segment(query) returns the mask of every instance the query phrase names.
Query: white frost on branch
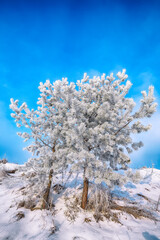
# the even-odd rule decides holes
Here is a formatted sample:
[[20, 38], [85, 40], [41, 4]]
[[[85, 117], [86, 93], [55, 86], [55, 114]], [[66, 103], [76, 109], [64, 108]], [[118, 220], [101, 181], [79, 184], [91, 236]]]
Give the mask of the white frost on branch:
[[133, 99], [126, 97], [132, 84], [129, 80], [125, 81], [128, 77], [125, 68], [122, 72], [118, 72], [117, 79], [112, 74], [106, 77], [104, 73], [101, 77], [90, 78], [85, 73], [83, 78], [75, 83], [68, 83], [67, 78], [60, 79], [51, 84], [49, 80], [39, 85], [40, 95], [37, 104], [37, 110], [30, 110], [25, 103], [18, 107], [18, 100], [11, 99], [11, 103], [10, 107], [13, 111], [12, 116], [19, 127], [23, 126], [27, 128], [27, 132], [17, 134], [25, 139], [25, 141], [32, 140], [32, 144], [26, 147], [27, 150], [33, 153], [33, 158], [29, 160], [28, 166], [35, 168], [41, 177], [37, 183], [42, 185], [42, 177], [44, 180], [48, 176], [50, 169], [54, 169], [54, 174], [64, 171], [69, 166], [75, 171], [83, 172], [84, 176], [99, 183], [105, 181], [109, 186], [116, 183], [123, 184], [127, 177], [119, 174], [116, 170], [123, 169], [127, 169], [130, 159], [127, 153], [131, 153], [133, 150], [137, 150], [144, 145], [142, 142], [134, 143], [131, 134], [134, 133], [139, 133], [150, 130], [151, 125], [146, 126], [142, 124], [141, 119], [152, 116], [156, 109], [157, 103], [153, 103], [155, 99], [153, 94], [154, 90], [153, 86], [149, 86], [149, 92], [142, 91], [142, 96], [140, 108], [134, 113], [135, 103]]

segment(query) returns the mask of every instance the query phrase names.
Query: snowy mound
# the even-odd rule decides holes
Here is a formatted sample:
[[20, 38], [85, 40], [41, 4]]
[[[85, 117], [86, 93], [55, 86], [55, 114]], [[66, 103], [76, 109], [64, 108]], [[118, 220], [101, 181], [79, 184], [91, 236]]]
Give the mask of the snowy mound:
[[[42, 239], [49, 240], [118, 240], [116, 239], [133, 240], [137, 239], [144, 240], [154, 239], [159, 240], [160, 238], [160, 205], [157, 206], [159, 196], [160, 182], [160, 170], [143, 168], [140, 171], [142, 178], [138, 184], [129, 183], [120, 188], [116, 187], [113, 191], [113, 200], [118, 204], [116, 205], [127, 209], [127, 206], [138, 206], [142, 209], [150, 211], [156, 219], [156, 222], [151, 218], [138, 218], [126, 211], [114, 210], [112, 211], [113, 217], [117, 214], [118, 218], [118, 222], [105, 218], [97, 223], [93, 215], [93, 211], [85, 211], [75, 206], [65, 205], [72, 199], [72, 195], [82, 193], [81, 182], [82, 182], [81, 175], [77, 181], [80, 187], [75, 187], [74, 175], [71, 177], [66, 189], [64, 189], [60, 192], [52, 191], [53, 195], [53, 201], [55, 205], [53, 213], [47, 210], [36, 210], [32, 211], [23, 207], [23, 201], [24, 201], [26, 181], [22, 176], [23, 172], [18, 172], [3, 179], [0, 183], [0, 239], [17, 240], [27, 240], [31, 239], [38, 240]], [[7, 164], [6, 169], [12, 170], [18, 167], [16, 164]], [[73, 220], [69, 220], [65, 214], [74, 214], [75, 215]], [[5, 174], [4, 170], [0, 169], [0, 174]], [[55, 226], [56, 231], [51, 229]]]
[[14, 163], [8, 163], [4, 164], [0, 164], [0, 169], [2, 169], [7, 172], [9, 171], [13, 171], [19, 169], [19, 165]]

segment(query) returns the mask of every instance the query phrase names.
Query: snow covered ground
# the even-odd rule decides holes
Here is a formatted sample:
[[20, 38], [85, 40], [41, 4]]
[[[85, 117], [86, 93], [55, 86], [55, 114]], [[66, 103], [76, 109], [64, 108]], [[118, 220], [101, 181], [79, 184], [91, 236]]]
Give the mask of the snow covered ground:
[[[126, 201], [135, 202], [135, 201], [142, 207], [151, 211], [158, 221], [156, 221], [145, 218], [137, 219], [126, 213], [121, 213], [119, 217], [120, 223], [117, 223], [110, 220], [106, 219], [97, 223], [94, 218], [92, 212], [80, 210], [77, 214], [75, 221], [69, 221], [64, 213], [66, 209], [64, 197], [66, 191], [70, 192], [75, 190], [70, 187], [63, 191], [63, 194], [54, 194], [55, 204], [55, 210], [54, 215], [46, 210], [37, 210], [33, 211], [22, 208], [17, 208], [17, 205], [24, 197], [21, 190], [26, 184], [24, 180], [22, 180], [21, 173], [17, 172], [6, 176], [0, 175], [0, 240], [27, 240], [31, 239], [40, 240], [86, 240], [156, 240], [160, 239], [160, 205], [159, 207], [159, 211], [155, 211], [160, 193], [160, 170], [143, 168], [139, 171], [143, 177], [140, 183], [136, 184], [130, 183], [127, 184], [121, 189], [117, 187], [113, 192], [115, 200], [120, 204], [125, 206]], [[0, 165], [0, 173], [2, 173], [2, 168], [12, 170], [19, 167], [17, 165], [9, 164], [4, 166]], [[54, 224], [56, 227], [55, 233], [51, 234], [51, 231]], [[87, 218], [88, 222], [85, 221]]]

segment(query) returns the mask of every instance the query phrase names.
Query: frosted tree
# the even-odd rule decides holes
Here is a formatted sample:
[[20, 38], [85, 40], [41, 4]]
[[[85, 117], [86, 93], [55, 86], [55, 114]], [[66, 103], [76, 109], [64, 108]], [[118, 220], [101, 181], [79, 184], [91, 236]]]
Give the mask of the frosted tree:
[[69, 149], [66, 142], [66, 135], [69, 134], [68, 120], [71, 114], [71, 107], [72, 101], [76, 92], [74, 83], [68, 84], [67, 79], [62, 79], [62, 81], [58, 80], [52, 85], [48, 79], [44, 84], [41, 82], [39, 87], [40, 93], [40, 97], [37, 103], [38, 107], [37, 110], [29, 109], [26, 103], [24, 103], [20, 106], [18, 106], [18, 100], [11, 100], [10, 108], [15, 112], [10, 115], [16, 120], [17, 127], [23, 127], [27, 128], [27, 131], [18, 133], [19, 136], [23, 137], [25, 142], [29, 140], [30, 145], [25, 148], [34, 155], [32, 158], [28, 160], [27, 164], [28, 170], [33, 169], [36, 174], [30, 174], [29, 178], [32, 182], [32, 186], [30, 189], [30, 193], [41, 197], [40, 201], [38, 203], [38, 207], [40, 204], [40, 208], [46, 208], [48, 204], [49, 200], [49, 195], [53, 177], [58, 173], [64, 171], [68, 165], [66, 156], [68, 155]]
[[[133, 177], [130, 171], [123, 175], [116, 171], [122, 169], [127, 169], [130, 162], [129, 153], [143, 146], [142, 142], [134, 142], [132, 138], [132, 133], [139, 133], [150, 130], [151, 125], [146, 126], [140, 121], [144, 118], [152, 116], [156, 109], [156, 103], [154, 103], [153, 86], [149, 87], [149, 92], [142, 91], [141, 105], [137, 111], [134, 110], [135, 104], [132, 98], [127, 97], [128, 92], [132, 85], [130, 81], [126, 81], [127, 77], [124, 70], [117, 74], [117, 80], [112, 75], [106, 77], [104, 73], [101, 77], [93, 77], [91, 80], [86, 73], [81, 81], [77, 81], [76, 85], [72, 83], [68, 84], [67, 79], [59, 80], [52, 84], [48, 81], [43, 84], [41, 83], [39, 88], [41, 93], [38, 102], [38, 110], [29, 110], [25, 102], [18, 108], [18, 101], [11, 100], [11, 109], [15, 112], [11, 115], [14, 117], [18, 127], [25, 126], [29, 130], [18, 134], [26, 140], [33, 139], [33, 143], [29, 145], [26, 149], [38, 157], [30, 158], [28, 165], [37, 171], [39, 177], [35, 176], [34, 189], [38, 193], [43, 192], [43, 197], [42, 206], [45, 207], [48, 200], [50, 186], [54, 175], [70, 166], [75, 171], [83, 173], [84, 183], [81, 208], [85, 208], [87, 203], [88, 187], [90, 179], [96, 183], [106, 182], [109, 187], [115, 184], [122, 184], [128, 179]], [[49, 185], [44, 192], [44, 187], [48, 184]]]
[[153, 103], [155, 99], [153, 95], [154, 88], [150, 85], [148, 95], [144, 90], [142, 93], [141, 105], [137, 111], [133, 110], [136, 105], [132, 98], [126, 96], [132, 85], [130, 81], [126, 81], [128, 76], [125, 73], [125, 70], [118, 72], [116, 80], [112, 75], [105, 77], [105, 73], [100, 77], [94, 77], [91, 80], [86, 73], [81, 81], [77, 81], [78, 91], [78, 96], [74, 99], [72, 107], [73, 117], [70, 122], [72, 131], [72, 135], [68, 137], [72, 139], [72, 146], [74, 142], [74, 149], [68, 156], [72, 164], [72, 168], [83, 173], [84, 184], [81, 204], [82, 208], [86, 207], [88, 191], [88, 186], [89, 180], [93, 180], [97, 183], [105, 182], [109, 186], [117, 184], [123, 184], [128, 178], [137, 178], [129, 171], [124, 175], [119, 174], [117, 170], [122, 169], [126, 170], [130, 161], [128, 154], [135, 150], [137, 150], [144, 145], [141, 141], [137, 142], [134, 142], [131, 134], [147, 131], [151, 128], [151, 124], [146, 126], [141, 121], [143, 118], [150, 117], [156, 110], [157, 103]]

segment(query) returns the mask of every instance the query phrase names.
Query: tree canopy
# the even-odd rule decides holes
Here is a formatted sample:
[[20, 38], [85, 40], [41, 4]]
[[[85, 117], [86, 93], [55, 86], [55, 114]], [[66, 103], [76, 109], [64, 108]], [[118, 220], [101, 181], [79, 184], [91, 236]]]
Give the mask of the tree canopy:
[[151, 117], [156, 110], [157, 103], [154, 102], [155, 99], [153, 95], [154, 87], [150, 85], [148, 93], [142, 91], [142, 97], [140, 106], [138, 110], [134, 110], [136, 104], [133, 99], [127, 96], [128, 92], [132, 85], [127, 76], [124, 68], [123, 72], [118, 72], [116, 79], [112, 74], [106, 77], [104, 73], [102, 76], [90, 78], [85, 73], [83, 79], [74, 83], [69, 83], [66, 78], [54, 82], [53, 85], [48, 79], [44, 84], [40, 83], [39, 89], [40, 93], [37, 104], [37, 110], [30, 110], [25, 102], [18, 107], [18, 100], [11, 99], [11, 103], [10, 108], [15, 112], [10, 115], [15, 119], [18, 127], [25, 127], [29, 130], [17, 134], [26, 140], [32, 139], [32, 143], [25, 149], [33, 153], [33, 157], [28, 162], [28, 166], [34, 168], [45, 180], [52, 168], [55, 173], [62, 172], [70, 167], [73, 171], [81, 172], [85, 178], [95, 181], [97, 183], [105, 182], [110, 186], [116, 183], [123, 183], [126, 177], [119, 174], [116, 170], [123, 169], [127, 169], [130, 159], [128, 154], [144, 145], [141, 141], [137, 142], [133, 142], [132, 134], [140, 133], [149, 130], [151, 126], [143, 124], [142, 119]]

